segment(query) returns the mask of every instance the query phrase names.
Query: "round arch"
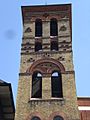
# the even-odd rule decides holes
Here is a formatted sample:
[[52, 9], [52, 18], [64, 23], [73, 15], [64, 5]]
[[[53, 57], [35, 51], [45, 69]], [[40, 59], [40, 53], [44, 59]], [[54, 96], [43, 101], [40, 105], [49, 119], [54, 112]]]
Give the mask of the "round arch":
[[43, 74], [46, 73], [50, 73], [51, 75], [52, 71], [56, 70], [62, 72], [60, 73], [65, 72], [65, 69], [62, 63], [59, 62], [59, 61], [52, 58], [47, 58], [45, 59], [40, 59], [34, 62], [26, 71], [26, 73], [27, 73], [33, 74], [33, 72], [38, 71], [39, 71]]
[[26, 120], [33, 120], [33, 118], [38, 118], [38, 120], [43, 120], [42, 115], [38, 112], [34, 112], [30, 114], [29, 114]]
[[[51, 113], [50, 117], [49, 115], [49, 120], [56, 120], [53, 118], [57, 118], [58, 117], [63, 119], [60, 120], [67, 120], [67, 117], [65, 113], [63, 112], [56, 111], [56, 112]], [[58, 119], [58, 120], [59, 120], [60, 119]]]

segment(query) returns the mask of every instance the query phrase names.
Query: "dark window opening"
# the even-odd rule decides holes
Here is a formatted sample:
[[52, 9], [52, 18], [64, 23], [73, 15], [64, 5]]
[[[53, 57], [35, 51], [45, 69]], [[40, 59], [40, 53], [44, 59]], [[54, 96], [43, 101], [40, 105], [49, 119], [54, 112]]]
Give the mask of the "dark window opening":
[[35, 22], [35, 37], [41, 37], [42, 35], [42, 23], [41, 19], [37, 19]]
[[55, 50], [58, 51], [58, 42], [56, 41], [51, 41], [51, 50]]
[[35, 72], [32, 76], [32, 98], [42, 98], [42, 77], [41, 73], [37, 72]]
[[40, 120], [40, 118], [36, 116], [31, 119], [32, 120]]
[[38, 51], [42, 50], [42, 43], [40, 42], [35, 42], [35, 52]]
[[65, 120], [60, 116], [55, 116], [53, 120]]
[[52, 89], [51, 87], [52, 91], [52, 97], [61, 97], [59, 98], [63, 97], [62, 92], [62, 81], [61, 74], [58, 72], [53, 72], [51, 78], [51, 83]]
[[50, 25], [50, 36], [57, 36], [58, 34], [58, 30], [57, 21], [54, 17], [52, 20], [51, 18]]

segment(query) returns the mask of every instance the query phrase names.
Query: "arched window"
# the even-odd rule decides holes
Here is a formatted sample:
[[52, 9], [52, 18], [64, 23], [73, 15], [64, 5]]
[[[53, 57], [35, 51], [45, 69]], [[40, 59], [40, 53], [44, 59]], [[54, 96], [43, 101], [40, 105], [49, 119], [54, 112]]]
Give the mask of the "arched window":
[[34, 74], [33, 72], [32, 79], [32, 98], [42, 98], [42, 76], [40, 72], [35, 72]]
[[40, 42], [35, 42], [35, 52], [42, 50], [42, 43]]
[[36, 116], [35, 116], [30, 120], [40, 120], [40, 118]]
[[35, 37], [41, 37], [42, 35], [42, 20], [40, 19], [36, 19], [35, 24]]
[[56, 116], [52, 119], [55, 120], [65, 120], [60, 116]]
[[60, 73], [56, 71], [52, 73], [51, 80], [51, 85], [52, 93], [52, 97], [61, 97], [59, 98], [63, 97], [62, 90], [62, 78]]
[[56, 41], [51, 41], [51, 50], [53, 51], [55, 51], [53, 50], [58, 51], [58, 42]]
[[50, 20], [50, 36], [57, 36], [58, 34], [58, 30], [57, 19], [53, 18]]

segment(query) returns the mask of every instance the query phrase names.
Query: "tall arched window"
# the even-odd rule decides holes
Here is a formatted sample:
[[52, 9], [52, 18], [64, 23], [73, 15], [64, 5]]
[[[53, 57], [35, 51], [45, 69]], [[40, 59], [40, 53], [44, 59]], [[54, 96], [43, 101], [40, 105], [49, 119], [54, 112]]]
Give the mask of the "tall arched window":
[[58, 51], [58, 42], [56, 41], [51, 41], [51, 50], [53, 51], [55, 51], [53, 50]]
[[35, 52], [42, 50], [42, 43], [40, 42], [35, 42]]
[[42, 98], [42, 76], [40, 72], [34, 72], [32, 76], [32, 98]]
[[42, 20], [40, 19], [36, 19], [35, 24], [35, 37], [41, 37], [42, 35]]
[[65, 120], [60, 116], [56, 116], [52, 119], [55, 120]]
[[60, 73], [56, 71], [52, 73], [51, 80], [51, 85], [52, 93], [52, 97], [61, 97], [59, 98], [63, 97], [62, 90], [62, 78]]
[[30, 120], [40, 120], [40, 118], [36, 116], [35, 116]]
[[53, 18], [50, 20], [50, 36], [57, 36], [58, 34], [58, 30], [57, 19]]

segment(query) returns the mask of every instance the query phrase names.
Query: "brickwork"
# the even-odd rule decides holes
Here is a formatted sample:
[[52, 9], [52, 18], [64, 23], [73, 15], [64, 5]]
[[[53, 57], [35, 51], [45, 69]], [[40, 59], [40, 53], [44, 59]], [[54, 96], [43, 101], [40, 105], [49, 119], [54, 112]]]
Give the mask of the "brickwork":
[[[67, 4], [69, 5], [41, 6], [41, 10], [40, 8], [36, 6], [30, 7], [22, 7], [23, 17], [23, 22], [24, 26], [23, 37], [21, 52], [20, 74], [19, 78], [18, 91], [17, 96], [16, 111], [15, 120], [31, 120], [33, 116], [37, 116], [42, 120], [52, 120], [56, 116], [54, 115], [59, 115], [63, 117], [64, 120], [79, 120], [79, 114], [78, 109], [76, 92], [75, 81], [75, 77], [73, 65], [72, 47], [71, 26], [71, 5]], [[59, 98], [52, 98], [51, 95], [51, 75], [54, 70], [57, 70], [61, 72], [62, 78], [62, 83], [63, 97]], [[42, 98], [32, 98], [32, 75], [34, 71], [40, 71], [42, 74]], [[35, 19], [36, 19], [38, 18], [42, 19], [43, 23], [43, 33], [42, 37], [36, 38], [35, 35]], [[50, 36], [50, 19], [54, 17], [54, 18], [57, 18], [58, 22], [58, 36], [54, 36], [54, 37]], [[58, 51], [51, 51], [50, 48], [52, 39], [53, 40], [57, 40], [58, 42]], [[35, 41], [42, 41], [42, 50], [40, 51], [35, 52]], [[45, 9], [46, 11], [42, 11]], [[47, 11], [48, 8], [49, 11]]]
[[80, 120], [89, 120], [90, 118], [90, 97], [78, 97], [77, 102], [78, 102], [78, 106], [80, 114]]

